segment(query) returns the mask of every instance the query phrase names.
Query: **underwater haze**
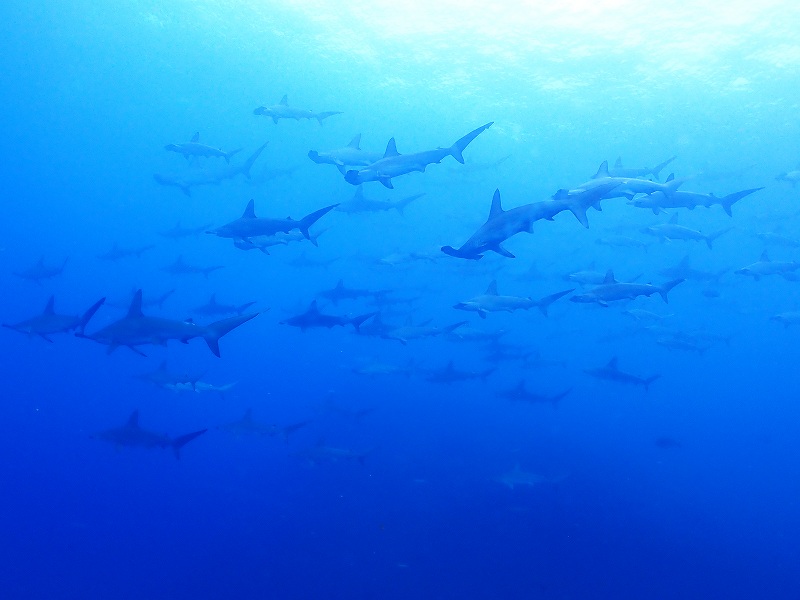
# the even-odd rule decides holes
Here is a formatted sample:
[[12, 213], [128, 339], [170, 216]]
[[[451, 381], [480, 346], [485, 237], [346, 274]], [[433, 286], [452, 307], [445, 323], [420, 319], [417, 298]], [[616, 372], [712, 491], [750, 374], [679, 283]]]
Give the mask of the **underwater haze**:
[[3, 414], [0, 420], [0, 597], [12, 599], [484, 599], [796, 599], [800, 594], [800, 450], [797, 372], [800, 323], [800, 4], [784, 0], [714, 2], [609, 0], [597, 2], [351, 1], [151, 0], [8, 2], [0, 6], [2, 201], [0, 259]]

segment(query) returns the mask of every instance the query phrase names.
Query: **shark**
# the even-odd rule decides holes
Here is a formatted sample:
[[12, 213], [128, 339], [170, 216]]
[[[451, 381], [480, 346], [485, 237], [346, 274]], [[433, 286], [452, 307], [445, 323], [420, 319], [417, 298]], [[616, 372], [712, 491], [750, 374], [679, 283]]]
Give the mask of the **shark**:
[[2, 326], [31, 336], [36, 335], [48, 342], [54, 342], [49, 336], [58, 333], [66, 333], [84, 328], [95, 313], [105, 302], [105, 298], [101, 298], [82, 314], [77, 316], [56, 314], [54, 307], [54, 296], [51, 295], [42, 313], [14, 324], [3, 324]]
[[253, 418], [253, 412], [251, 408], [248, 408], [240, 419], [218, 426], [217, 429], [234, 435], [238, 437], [248, 435], [266, 436], [273, 437], [279, 436], [287, 443], [291, 434], [313, 422], [312, 420], [307, 420], [301, 421], [284, 426], [279, 426], [272, 424], [268, 425], [257, 421]]
[[14, 271], [13, 274], [21, 278], [40, 284], [42, 280], [54, 278], [62, 273], [69, 259], [67, 256], [61, 265], [46, 266], [43, 255], [34, 265], [20, 271]]
[[468, 321], [460, 321], [444, 327], [431, 326], [428, 322], [413, 326], [410, 322], [405, 325], [397, 327], [385, 329], [379, 336], [385, 339], [395, 340], [405, 345], [412, 340], [434, 337], [445, 334], [451, 333], [461, 326], [466, 324]]
[[140, 258], [143, 253], [155, 247], [153, 244], [130, 248], [125, 248], [119, 247], [117, 243], [114, 243], [111, 249], [97, 256], [98, 259], [111, 261], [114, 262], [132, 256]]
[[609, 172], [607, 161], [603, 161], [593, 177], [572, 189], [560, 189], [553, 195], [554, 199], [564, 198], [581, 191], [587, 191], [602, 186], [614, 185], [604, 192], [601, 199], [608, 199], [622, 197], [632, 199], [638, 194], [647, 194], [659, 191], [669, 195], [675, 191], [686, 179], [675, 179], [674, 174], [670, 174], [665, 183], [660, 183], [649, 179], [626, 177], [614, 177]]
[[699, 281], [701, 282], [716, 281], [727, 271], [723, 270], [716, 273], [704, 271], [694, 268], [690, 264], [690, 257], [687, 255], [676, 265], [672, 267], [666, 267], [659, 270], [659, 274], [670, 279], [684, 279], [690, 281]]
[[496, 367], [491, 367], [482, 371], [468, 371], [456, 369], [452, 360], [450, 360], [445, 367], [441, 368], [428, 370], [425, 379], [430, 382], [437, 383], [444, 383], [448, 384], [458, 382], [479, 379], [483, 381], [496, 370]]
[[314, 300], [305, 312], [288, 318], [279, 323], [300, 328], [303, 333], [310, 328], [317, 328], [324, 327], [329, 329], [335, 326], [341, 326], [352, 325], [357, 333], [363, 322], [377, 314], [376, 312], [371, 312], [353, 317], [325, 314], [320, 312], [316, 300]]
[[429, 164], [439, 164], [446, 156], [452, 156], [460, 163], [464, 164], [463, 152], [470, 143], [481, 133], [490, 127], [494, 122], [490, 122], [465, 135], [449, 147], [418, 152], [403, 155], [397, 151], [395, 139], [391, 138], [388, 143], [383, 157], [371, 164], [356, 170], [348, 170], [345, 175], [345, 180], [352, 185], [359, 185], [366, 182], [378, 181], [387, 188], [393, 189], [392, 178], [413, 172], [424, 172]]
[[651, 244], [628, 236], [618, 235], [613, 235], [599, 238], [595, 240], [595, 244], [618, 248], [631, 248], [644, 250], [646, 253], [650, 245]]
[[732, 216], [732, 206], [741, 199], [765, 188], [759, 187], [735, 192], [719, 198], [712, 193], [701, 193], [677, 190], [666, 193], [659, 191], [648, 192], [645, 196], [631, 199], [628, 204], [640, 208], [649, 208], [656, 214], [660, 214], [664, 209], [677, 208], [687, 208], [691, 210], [699, 206], [709, 208], [714, 205], [721, 205], [728, 216]]
[[238, 305], [232, 305], [220, 303], [216, 300], [216, 294], [212, 293], [208, 303], [194, 308], [190, 311], [196, 314], [212, 317], [232, 314], [241, 315], [244, 311], [255, 303], [254, 301], [249, 302]]
[[219, 342], [220, 338], [241, 325], [257, 316], [257, 312], [225, 319], [203, 326], [190, 320], [182, 321], [144, 315], [142, 311], [142, 289], [136, 291], [126, 316], [111, 323], [91, 334], [86, 334], [82, 328], [76, 335], [108, 346], [109, 354], [122, 345], [141, 355], [145, 355], [136, 347], [147, 344], [165, 345], [168, 340], [177, 340], [183, 343], [197, 337], [202, 337], [213, 354], [220, 357]]
[[667, 293], [685, 280], [681, 279], [672, 280], [659, 286], [651, 284], [623, 283], [616, 280], [612, 270], [608, 270], [603, 284], [593, 288], [584, 293], [576, 295], [570, 298], [571, 301], [581, 303], [596, 303], [606, 307], [609, 302], [627, 299], [633, 299], [639, 296], [649, 296], [655, 293], [659, 293], [666, 304], [669, 302]]
[[316, 233], [309, 232], [309, 237], [307, 238], [298, 230], [294, 230], [287, 232], [278, 232], [272, 235], [247, 238], [233, 238], [233, 243], [236, 248], [247, 251], [257, 249], [266, 255], [270, 255], [269, 248], [276, 246], [285, 246], [293, 242], [299, 242], [307, 239], [313, 246], [318, 247], [318, 238], [328, 230], [324, 229]]
[[363, 190], [363, 186], [359, 185], [353, 197], [348, 201], [340, 203], [336, 210], [338, 212], [343, 212], [347, 214], [352, 214], [370, 212], [382, 212], [392, 210], [396, 210], [400, 215], [404, 215], [404, 209], [412, 202], [424, 196], [425, 193], [414, 194], [395, 201], [385, 200], [378, 200], [365, 197]]
[[695, 352], [698, 354], [703, 355], [711, 346], [707, 344], [702, 344], [698, 342], [679, 335], [671, 336], [660, 337], [655, 340], [657, 344], [669, 350], [678, 350], [690, 352]]
[[777, 181], [790, 183], [794, 188], [800, 179], [800, 168], [797, 169], [783, 172], [777, 175], [774, 179]]
[[174, 390], [176, 386], [185, 386], [186, 388], [194, 390], [197, 383], [203, 375], [201, 374], [195, 376], [191, 376], [187, 374], [180, 374], [171, 372], [168, 368], [167, 361], [165, 360], [161, 362], [156, 370], [136, 375], [136, 378], [156, 386], [160, 388]]
[[406, 365], [401, 365], [389, 363], [372, 362], [354, 367], [350, 370], [354, 373], [371, 377], [378, 376], [389, 376], [402, 375], [409, 378], [414, 372], [414, 360], [412, 357]]
[[731, 230], [731, 227], [721, 229], [716, 232], [710, 234], [706, 234], [678, 224], [678, 214], [676, 213], [671, 218], [668, 223], [662, 223], [641, 229], [642, 233], [654, 236], [661, 241], [683, 240], [704, 241], [709, 249], [713, 249], [713, 242], [721, 236]]
[[549, 306], [558, 299], [575, 290], [573, 289], [565, 290], [545, 297], [538, 300], [528, 297], [502, 296], [498, 294], [496, 280], [492, 280], [484, 293], [469, 300], [455, 304], [453, 308], [461, 310], [477, 312], [484, 320], [489, 312], [511, 312], [522, 309], [527, 310], [534, 307], [538, 308], [547, 317]]
[[552, 479], [546, 477], [532, 472], [524, 471], [517, 462], [511, 470], [496, 477], [495, 481], [504, 485], [513, 491], [517, 487], [533, 487], [545, 483], [558, 483], [566, 477], [560, 477]]
[[299, 230], [306, 239], [310, 239], [309, 228], [323, 216], [338, 206], [338, 204], [334, 204], [315, 211], [298, 220], [289, 217], [281, 219], [262, 217], [257, 217], [254, 208], [254, 200], [250, 199], [241, 217], [217, 228], [206, 232], [219, 237], [239, 239], [248, 241], [252, 238], [263, 236], [271, 236], [280, 232], [287, 233], [293, 230]]
[[596, 368], [584, 369], [585, 373], [595, 378], [610, 381], [626, 384], [638, 385], [643, 386], [647, 392], [651, 384], [661, 377], [659, 374], [644, 378], [621, 371], [618, 367], [618, 359], [615, 355], [606, 365]]
[[351, 139], [347, 146], [325, 152], [319, 152], [314, 150], [308, 151], [308, 157], [317, 164], [330, 164], [335, 165], [342, 175], [346, 175], [347, 167], [365, 167], [376, 162], [382, 158], [381, 153], [365, 151], [360, 149], [361, 135], [360, 133]]
[[[163, 303], [175, 292], [175, 289], [170, 289], [159, 296], [142, 298], [142, 308], [157, 307], [160, 309], [163, 307]], [[133, 287], [127, 297], [122, 299], [108, 301], [104, 304], [108, 306], [127, 310], [136, 294], [137, 289]]]
[[179, 221], [173, 228], [158, 233], [164, 237], [175, 240], [199, 235], [205, 232], [211, 225], [210, 223], [197, 227], [183, 227]]
[[786, 312], [779, 313], [770, 317], [770, 320], [778, 322], [782, 324], [786, 328], [793, 324], [800, 324], [800, 311], [784, 311]]
[[162, 270], [172, 275], [182, 275], [201, 274], [207, 279], [209, 274], [224, 267], [223, 265], [219, 265], [207, 267], [200, 267], [186, 263], [182, 255], [179, 255], [175, 262], [162, 268]]
[[277, 105], [265, 106], [260, 106], [253, 110], [253, 114], [259, 116], [264, 116], [272, 119], [276, 125], [280, 119], [292, 119], [298, 121], [301, 119], [316, 119], [321, 126], [324, 119], [343, 113], [340, 111], [329, 111], [316, 113], [309, 110], [295, 108], [288, 105], [288, 96], [285, 94]]
[[225, 399], [225, 394], [234, 388], [238, 382], [233, 382], [226, 384], [219, 385], [197, 380], [193, 383], [178, 383], [165, 385], [164, 388], [176, 393], [183, 392], [192, 392], [196, 393], [215, 392], [219, 394], [221, 398]]
[[[608, 176], [618, 178], [632, 178], [641, 179], [651, 176], [658, 182], [660, 172], [667, 166], [677, 159], [677, 156], [673, 156], [651, 168], [649, 167], [632, 168], [634, 167], [623, 167], [621, 157], [618, 157], [612, 167], [607, 169]], [[596, 173], [595, 177], [599, 176]]]
[[205, 433], [207, 428], [173, 438], [166, 435], [153, 432], [143, 429], [139, 424], [139, 410], [134, 410], [123, 426], [110, 429], [94, 434], [91, 438], [112, 443], [117, 447], [172, 448], [175, 458], [180, 459], [180, 450], [188, 443]]
[[356, 300], [362, 298], [370, 298], [377, 299], [385, 296], [391, 293], [387, 290], [379, 290], [373, 291], [365, 289], [349, 288], [345, 287], [342, 279], [339, 279], [335, 287], [331, 289], [321, 291], [316, 295], [331, 302], [336, 306], [340, 301], [351, 300]]
[[204, 168], [198, 169], [191, 169], [182, 173], [172, 174], [154, 174], [154, 178], [157, 183], [163, 186], [179, 188], [186, 196], [191, 196], [191, 188], [206, 185], [217, 185], [226, 180], [232, 179], [241, 174], [250, 179], [250, 170], [267, 145], [266, 143], [256, 149], [242, 164], [227, 164], [222, 168], [208, 169]]
[[334, 462], [348, 460], [354, 460], [359, 462], [363, 466], [367, 457], [371, 452], [371, 450], [363, 451], [356, 451], [351, 449], [331, 446], [327, 445], [323, 442], [319, 443], [294, 454], [295, 457], [303, 459], [311, 465], [316, 466], [324, 462]]
[[785, 278], [791, 275], [800, 268], [800, 261], [772, 261], [769, 256], [766, 250], [761, 255], [758, 261], [733, 272], [736, 274], [753, 277], [754, 281], [759, 281], [763, 276], [774, 275], [781, 275]]
[[752, 235], [765, 244], [787, 248], [800, 248], [800, 240], [796, 239], [774, 232], [757, 232]]
[[242, 150], [241, 148], [227, 152], [221, 149], [204, 144], [200, 142], [200, 136], [199, 132], [195, 132], [189, 142], [174, 144], [169, 144], [164, 147], [165, 150], [178, 153], [184, 156], [188, 160], [199, 157], [219, 157], [224, 158], [226, 163], [230, 164], [230, 158]]
[[674, 316], [673, 314], [662, 315], [647, 310], [634, 308], [622, 311], [622, 314], [629, 316], [639, 322], [659, 322]]
[[597, 205], [603, 195], [618, 184], [609, 183], [589, 190], [565, 191], [560, 198], [527, 204], [507, 210], [503, 210], [499, 189], [495, 190], [487, 220], [461, 247], [443, 246], [440, 250], [450, 256], [466, 259], [480, 260], [485, 252], [492, 251], [508, 258], [514, 258], [514, 255], [502, 246], [503, 242], [519, 233], [532, 233], [535, 222], [542, 219], [552, 221], [555, 216], [565, 210], [571, 211], [581, 223], [588, 227], [586, 212], [589, 206]]
[[569, 388], [561, 392], [551, 395], [542, 394], [530, 391], [526, 389], [526, 383], [523, 378], [516, 386], [508, 390], [500, 391], [495, 394], [497, 397], [515, 401], [520, 401], [535, 404], [549, 403], [556, 409], [561, 400], [571, 392], [572, 388]]

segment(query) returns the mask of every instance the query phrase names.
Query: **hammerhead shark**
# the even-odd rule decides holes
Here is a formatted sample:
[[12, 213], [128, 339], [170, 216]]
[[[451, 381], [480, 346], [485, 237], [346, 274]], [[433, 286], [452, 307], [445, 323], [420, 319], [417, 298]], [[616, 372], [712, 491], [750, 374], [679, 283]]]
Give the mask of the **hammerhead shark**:
[[241, 164], [229, 164], [217, 169], [191, 169], [182, 173], [172, 174], [154, 174], [155, 181], [161, 185], [177, 187], [187, 196], [191, 196], [191, 187], [203, 185], [217, 185], [226, 179], [232, 179], [240, 174], [249, 179], [252, 166], [268, 144], [264, 144], [258, 148]]
[[608, 175], [612, 177], [625, 178], [637, 178], [639, 179], [651, 176], [658, 182], [660, 172], [677, 158], [677, 156], [673, 156], [652, 168], [648, 167], [635, 168], [631, 167], [623, 167], [621, 157], [618, 157], [613, 167], [607, 169]]
[[685, 279], [678, 279], [670, 281], [661, 285], [629, 283], [619, 282], [615, 279], [613, 271], [609, 269], [603, 284], [591, 289], [585, 293], [576, 295], [570, 298], [571, 301], [581, 303], [596, 303], [607, 308], [609, 302], [626, 299], [633, 299], [639, 296], [650, 296], [655, 293], [660, 294], [665, 303], [669, 302], [668, 293], [676, 286], [682, 283]]
[[718, 197], [712, 193], [703, 193], [684, 191], [674, 191], [670, 193], [665, 193], [661, 191], [654, 191], [644, 196], [630, 200], [629, 204], [639, 208], [650, 208], [656, 215], [669, 208], [687, 208], [691, 210], [699, 206], [707, 208], [717, 204], [721, 205], [728, 216], [732, 216], [732, 206], [741, 199], [764, 188], [760, 187], [737, 191], [722, 197]]
[[285, 94], [277, 105], [266, 106], [262, 106], [255, 108], [252, 114], [270, 117], [276, 125], [279, 119], [292, 119], [296, 120], [305, 119], [316, 119], [322, 125], [323, 120], [331, 116], [342, 114], [342, 111], [331, 111], [316, 113], [308, 110], [293, 108], [288, 105], [288, 98]]
[[210, 317], [231, 314], [241, 315], [244, 311], [255, 303], [255, 301], [247, 302], [240, 305], [234, 305], [219, 303], [216, 299], [216, 294], [212, 294], [207, 304], [196, 307], [192, 309], [193, 313]]
[[343, 212], [349, 214], [386, 211], [394, 209], [403, 216], [405, 207], [415, 200], [425, 195], [424, 193], [414, 194], [395, 201], [387, 200], [379, 200], [365, 197], [362, 186], [359, 186], [354, 195], [350, 200], [340, 203], [336, 210], [338, 212]]
[[615, 182], [607, 182], [587, 190], [564, 190], [557, 192], [558, 198], [527, 204], [507, 210], [502, 209], [500, 191], [495, 189], [487, 221], [458, 249], [448, 246], [441, 247], [441, 251], [453, 257], [475, 260], [480, 260], [486, 251], [493, 251], [507, 258], [516, 258], [513, 254], [502, 246], [503, 242], [519, 233], [532, 233], [534, 222], [541, 220], [551, 220], [562, 211], [569, 210], [583, 226], [588, 227], [586, 213], [589, 207], [598, 205], [603, 196], [619, 184]]
[[372, 312], [353, 317], [324, 314], [319, 311], [316, 300], [313, 300], [306, 312], [287, 318], [279, 323], [300, 328], [304, 333], [306, 329], [313, 328], [324, 327], [329, 329], [335, 326], [353, 325], [354, 329], [358, 332], [360, 325], [369, 318], [375, 316], [378, 312]]
[[661, 377], [658, 373], [645, 379], [619, 370], [617, 357], [613, 357], [606, 365], [597, 368], [585, 369], [584, 372], [596, 378], [616, 382], [643, 386], [646, 392], [652, 383]]
[[519, 309], [527, 310], [535, 306], [547, 317], [549, 305], [575, 289], [565, 290], [545, 297], [539, 300], [528, 297], [502, 296], [498, 294], [496, 280], [492, 280], [484, 294], [475, 297], [467, 301], [457, 303], [452, 307], [461, 310], [477, 312], [480, 317], [485, 319], [488, 312], [512, 312]]
[[248, 407], [243, 417], [237, 420], [218, 426], [217, 429], [222, 430], [237, 436], [250, 435], [271, 436], [269, 437], [281, 436], [286, 443], [290, 434], [312, 423], [312, 420], [306, 420], [294, 423], [284, 426], [280, 426], [272, 424], [268, 425], [257, 421], [253, 418], [252, 409]]
[[241, 151], [241, 148], [227, 152], [217, 148], [201, 143], [199, 132], [196, 132], [188, 142], [177, 144], [169, 144], [165, 146], [165, 150], [182, 154], [188, 161], [193, 157], [223, 157], [228, 165], [232, 156]]
[[375, 162], [358, 170], [351, 170], [346, 172], [345, 179], [348, 183], [355, 185], [371, 181], [378, 181], [389, 189], [393, 188], [391, 178], [416, 171], [424, 172], [428, 165], [441, 162], [446, 156], [452, 156], [460, 163], [464, 164], [463, 152], [468, 145], [481, 133], [490, 127], [494, 122], [489, 122], [464, 136], [448, 148], [441, 148], [402, 155], [397, 151], [395, 139], [391, 138], [388, 143], [383, 157]]
[[365, 167], [376, 162], [383, 157], [380, 153], [364, 151], [360, 149], [361, 134], [357, 134], [345, 147], [325, 152], [320, 152], [312, 150], [308, 152], [308, 157], [317, 164], [334, 164], [343, 176], [346, 172], [346, 167], [350, 166], [357, 167]]
[[125, 425], [100, 432], [91, 436], [92, 438], [112, 443], [117, 447], [172, 448], [176, 459], [180, 459], [180, 451], [182, 447], [207, 431], [207, 428], [174, 438], [161, 434], [142, 429], [139, 424], [139, 409], [133, 411]]
[[153, 244], [149, 244], [137, 247], [125, 248], [121, 247], [116, 243], [114, 243], [111, 249], [101, 254], [97, 255], [98, 259], [111, 261], [114, 262], [130, 256], [134, 256], [139, 259], [143, 253], [155, 247]]
[[69, 258], [65, 259], [61, 265], [50, 266], [45, 264], [43, 255], [35, 264], [21, 271], [15, 271], [14, 275], [34, 282], [40, 284], [41, 280], [53, 278], [62, 273]]
[[240, 239], [247, 241], [254, 237], [275, 235], [279, 232], [287, 233], [295, 229], [299, 230], [306, 239], [311, 239], [309, 228], [323, 216], [335, 208], [339, 204], [334, 204], [315, 211], [298, 220], [289, 217], [281, 219], [262, 217], [256, 217], [254, 209], [254, 200], [250, 199], [241, 217], [215, 229], [206, 232], [224, 238]]
[[85, 334], [82, 327], [76, 335], [108, 346], [108, 353], [113, 352], [117, 347], [124, 346], [145, 357], [136, 347], [144, 344], [165, 345], [167, 341], [173, 339], [185, 343], [196, 337], [202, 337], [215, 356], [220, 357], [219, 339], [237, 327], [257, 316], [258, 312], [233, 317], [214, 322], [206, 326], [200, 325], [190, 320], [183, 321], [147, 316], [142, 313], [142, 292], [140, 288], [135, 294], [126, 316], [113, 322], [91, 334]]
[[80, 316], [62, 315], [56, 314], [54, 308], [54, 296], [51, 295], [42, 313], [33, 317], [14, 324], [2, 324], [7, 328], [30, 335], [37, 335], [48, 342], [54, 341], [49, 336], [56, 333], [65, 333], [78, 329], [82, 329], [104, 302], [105, 298], [99, 300]]

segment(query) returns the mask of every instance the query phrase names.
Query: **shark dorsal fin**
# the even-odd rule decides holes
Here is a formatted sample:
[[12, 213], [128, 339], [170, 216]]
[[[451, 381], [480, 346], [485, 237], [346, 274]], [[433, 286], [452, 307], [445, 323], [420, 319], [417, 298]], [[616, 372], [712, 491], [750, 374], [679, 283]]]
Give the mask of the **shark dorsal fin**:
[[48, 315], [53, 315], [54, 313], [54, 295], [51, 295], [49, 298], [45, 308], [43, 312], [43, 314]]
[[501, 198], [500, 194], [499, 189], [496, 189], [493, 196], [489, 216], [489, 221], [504, 212], [501, 205]]
[[284, 95], [281, 99], [279, 103], [280, 105], [284, 106], [288, 106], [288, 95]]
[[242, 420], [243, 421], [251, 422], [252, 420], [252, 408], [247, 408], [243, 417]]
[[127, 427], [134, 428], [139, 428], [138, 420], [139, 414], [138, 409], [135, 409], [131, 414], [128, 419], [127, 424], [126, 422]]
[[670, 173], [666, 180], [667, 184], [675, 179], [674, 173]]
[[127, 314], [127, 318], [137, 318], [143, 316], [142, 309], [142, 290], [138, 289], [134, 294], [133, 298], [129, 307]]
[[360, 149], [360, 143], [361, 135], [360, 133], [355, 136], [352, 139], [348, 144], [348, 147], [351, 148], [356, 149]]
[[197, 132], [195, 132], [190, 141], [190, 142], [195, 143], [199, 142], [200, 138], [200, 136], [199, 131]]
[[603, 161], [599, 167], [594, 177], [595, 178], [605, 178], [609, 177], [608, 166], [608, 161]]
[[357, 188], [353, 198], [355, 200], [361, 200], [364, 198], [363, 185], [359, 185]]
[[217, 304], [216, 299], [216, 294], [214, 293], [212, 293], [209, 300], [209, 304], [211, 305], [215, 305]]
[[676, 214], [673, 214], [669, 221], [669, 224], [676, 224], [678, 220], [678, 213], [674, 213]]
[[616, 370], [614, 371], [618, 370], [618, 358], [619, 357], [615, 356], [610, 359], [610, 360], [606, 366], [607, 369]]
[[485, 292], [485, 295], [491, 295], [495, 296], [498, 295], [497, 288], [497, 284], [496, 280], [492, 280], [488, 286]]
[[760, 262], [771, 262], [767, 251], [765, 249], [761, 254], [760, 258]]
[[622, 168], [622, 163], [621, 156], [619, 158], [618, 156], [615, 162], [614, 167], [615, 168]]
[[615, 283], [616, 281], [614, 274], [612, 269], [610, 269], [606, 272], [603, 283], [608, 284]]
[[310, 313], [317, 313], [319, 312], [317, 302], [317, 300], [313, 300], [310, 305], [307, 312]]
[[400, 155], [396, 148], [395, 138], [391, 138], [388, 143], [383, 158], [394, 157]]
[[339, 279], [335, 288], [337, 290], [341, 290], [344, 288], [343, 279]]
[[245, 209], [243, 213], [241, 218], [253, 219], [257, 217], [256, 216], [254, 210], [254, 201], [255, 200], [251, 199]]

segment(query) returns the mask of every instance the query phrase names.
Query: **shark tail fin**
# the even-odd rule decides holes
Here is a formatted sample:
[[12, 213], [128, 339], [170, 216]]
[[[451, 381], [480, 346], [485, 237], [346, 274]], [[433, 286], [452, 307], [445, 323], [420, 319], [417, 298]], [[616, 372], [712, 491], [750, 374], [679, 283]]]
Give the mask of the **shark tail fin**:
[[356, 332], [360, 332], [360, 327], [365, 321], [374, 316], [378, 314], [377, 310], [372, 312], [368, 313], [354, 317], [350, 321], [354, 328]]
[[573, 292], [575, 288], [563, 291], [547, 296], [543, 298], [537, 302], [537, 306], [544, 316], [548, 316], [548, 309], [549, 305], [569, 293]]
[[230, 158], [242, 151], [242, 148], [237, 148], [239, 149], [235, 149], [228, 152], [223, 153], [224, 158], [227, 164], [230, 164]]
[[659, 292], [663, 299], [665, 303], [669, 303], [668, 296], [668, 292], [672, 290], [676, 286], [681, 283], [685, 281], [685, 279], [677, 279], [666, 283], [661, 286]]
[[481, 133], [490, 127], [494, 122], [490, 122], [472, 131], [454, 143], [450, 148], [450, 154], [460, 163], [464, 164], [464, 159], [462, 154], [465, 148]]
[[236, 313], [240, 315], [248, 308], [254, 304], [255, 304], [255, 301], [251, 301], [243, 304], [235, 308]]
[[172, 442], [172, 446], [175, 457], [178, 459], [180, 458], [180, 449], [189, 442], [193, 440], [203, 434], [207, 431], [207, 429], [204, 429], [184, 435], [175, 438]]
[[323, 208], [309, 214], [302, 218], [298, 223], [298, 228], [305, 238], [311, 240], [309, 229], [313, 224], [323, 216], [338, 206], [340, 205], [338, 203]]
[[340, 111], [328, 111], [326, 112], [322, 112], [316, 115], [316, 118], [321, 126], [323, 124], [323, 120], [331, 116], [337, 115], [343, 113]]
[[744, 197], [764, 188], [762, 187], [750, 189], [744, 190], [727, 195], [720, 200], [720, 203], [728, 216], [732, 216], [732, 205]]
[[424, 193], [416, 194], [405, 198], [399, 201], [393, 206], [399, 214], [404, 216], [404, 211], [405, 207], [415, 200], [423, 196], [425, 194]]
[[645, 391], [649, 391], [649, 386], [654, 382], [660, 378], [662, 376], [659, 374], [655, 374], [645, 379], [644, 382]]
[[724, 234], [730, 231], [733, 228], [729, 227], [708, 235], [705, 240], [707, 245], [709, 249], [713, 249], [713, 242]]
[[662, 170], [676, 159], [678, 155], [675, 155], [663, 162], [657, 165], [652, 169], [652, 173], [655, 179], [659, 181], [660, 171]]
[[100, 307], [101, 307], [107, 298], [103, 297], [95, 303], [87, 310], [83, 314], [80, 319], [78, 323], [77, 329], [80, 334], [84, 334], [85, 327]]
[[215, 356], [220, 357], [219, 343], [219, 339], [234, 329], [257, 316], [260, 313], [251, 313], [249, 314], [232, 317], [214, 322], [207, 326], [203, 336], [209, 348]]
[[250, 170], [255, 162], [268, 144], [268, 142], [266, 142], [254, 151], [241, 167], [240, 172], [245, 175], [246, 178], [250, 179]]

